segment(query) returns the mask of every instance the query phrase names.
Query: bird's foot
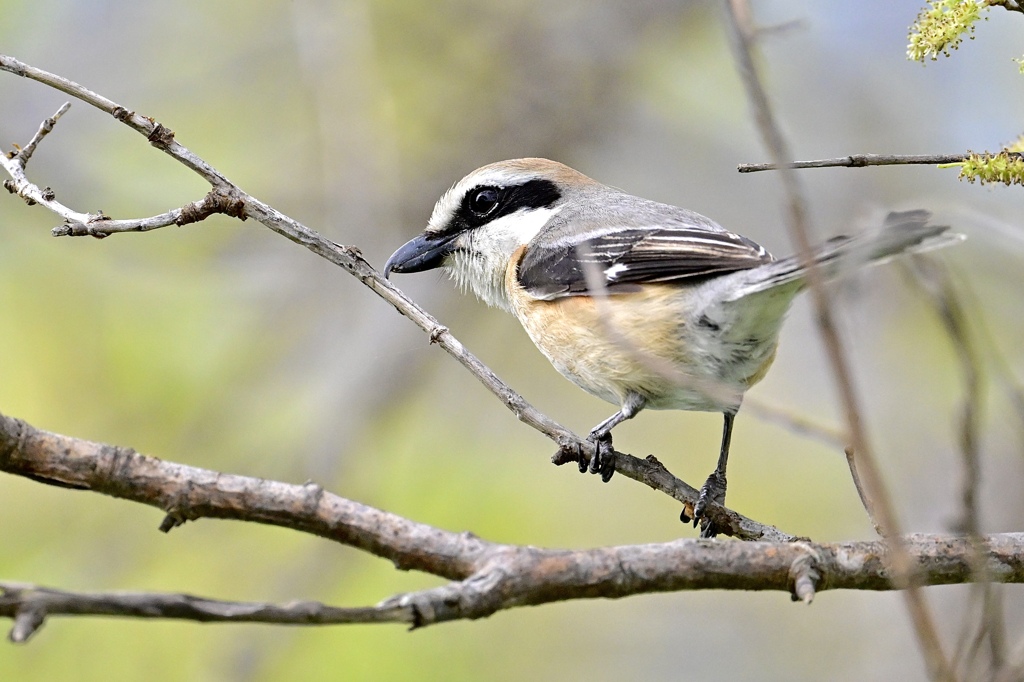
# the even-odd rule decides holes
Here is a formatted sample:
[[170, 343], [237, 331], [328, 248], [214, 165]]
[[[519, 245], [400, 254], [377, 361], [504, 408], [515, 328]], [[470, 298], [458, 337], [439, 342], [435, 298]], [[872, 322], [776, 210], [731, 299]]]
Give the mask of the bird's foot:
[[593, 432], [586, 439], [595, 446], [594, 455], [590, 458], [589, 463], [585, 461], [585, 457], [581, 456], [579, 460], [579, 469], [581, 473], [588, 471], [592, 474], [600, 473], [603, 482], [608, 482], [614, 473], [615, 469], [614, 454], [610, 432], [599, 436]]
[[[700, 538], [713, 538], [718, 534], [718, 530], [712, 520], [705, 515], [710, 501], [723, 506], [725, 501], [727, 483], [725, 475], [716, 471], [710, 475], [700, 490], [699, 497], [693, 509], [693, 521], [694, 527], [700, 526]], [[689, 520], [688, 516], [685, 511], [681, 515], [681, 519], [685, 522]]]

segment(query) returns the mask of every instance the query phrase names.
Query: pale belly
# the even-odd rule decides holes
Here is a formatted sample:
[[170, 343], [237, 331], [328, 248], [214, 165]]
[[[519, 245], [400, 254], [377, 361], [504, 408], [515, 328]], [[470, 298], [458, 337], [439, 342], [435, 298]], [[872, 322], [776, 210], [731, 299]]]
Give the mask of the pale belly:
[[640, 292], [617, 294], [602, 299], [586, 296], [565, 297], [549, 301], [535, 300], [520, 289], [511, 293], [512, 309], [533, 341], [561, 374], [593, 395], [619, 406], [630, 391], [646, 398], [646, 408], [709, 411], [736, 410], [745, 391], [765, 375], [776, 353], [778, 324], [764, 334], [734, 338], [728, 328], [698, 314], [686, 315], [686, 291], [677, 285], [648, 285]]

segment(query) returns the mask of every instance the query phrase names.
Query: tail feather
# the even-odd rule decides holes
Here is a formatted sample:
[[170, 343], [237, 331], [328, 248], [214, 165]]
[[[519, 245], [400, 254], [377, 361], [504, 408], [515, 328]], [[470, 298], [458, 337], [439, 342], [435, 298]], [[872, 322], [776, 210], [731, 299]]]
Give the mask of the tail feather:
[[[833, 238], [813, 249], [812, 260], [820, 267], [825, 280], [835, 279], [866, 265], [883, 262], [894, 256], [905, 253], [916, 253], [944, 247], [963, 240], [963, 235], [948, 232], [950, 226], [929, 224], [930, 212], [923, 210], [889, 213], [880, 229], [850, 237], [843, 236]], [[802, 284], [807, 272], [803, 259], [797, 254], [744, 272], [747, 280], [746, 285], [737, 288], [730, 301], [791, 283]]]

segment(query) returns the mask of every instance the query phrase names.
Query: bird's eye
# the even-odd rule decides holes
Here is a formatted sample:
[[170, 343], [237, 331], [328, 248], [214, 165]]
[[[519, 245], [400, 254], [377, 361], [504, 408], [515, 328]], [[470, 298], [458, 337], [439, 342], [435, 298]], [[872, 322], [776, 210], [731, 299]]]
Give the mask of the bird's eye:
[[468, 205], [469, 209], [476, 215], [482, 217], [490, 213], [497, 206], [499, 198], [499, 192], [498, 188], [492, 187], [484, 187], [473, 191], [470, 197]]

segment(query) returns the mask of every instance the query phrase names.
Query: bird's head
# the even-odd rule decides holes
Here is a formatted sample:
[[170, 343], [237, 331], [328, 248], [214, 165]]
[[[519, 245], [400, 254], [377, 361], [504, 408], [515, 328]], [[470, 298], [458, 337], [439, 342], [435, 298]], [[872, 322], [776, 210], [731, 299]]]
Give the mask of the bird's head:
[[392, 272], [404, 273], [443, 268], [463, 287], [471, 290], [488, 305], [509, 308], [504, 286], [505, 273], [517, 249], [526, 245], [570, 202], [576, 200], [587, 190], [604, 186], [565, 165], [545, 159], [525, 158], [492, 163], [475, 170], [459, 181], [437, 201], [425, 231], [399, 248], [388, 260], [384, 272], [386, 277]]

